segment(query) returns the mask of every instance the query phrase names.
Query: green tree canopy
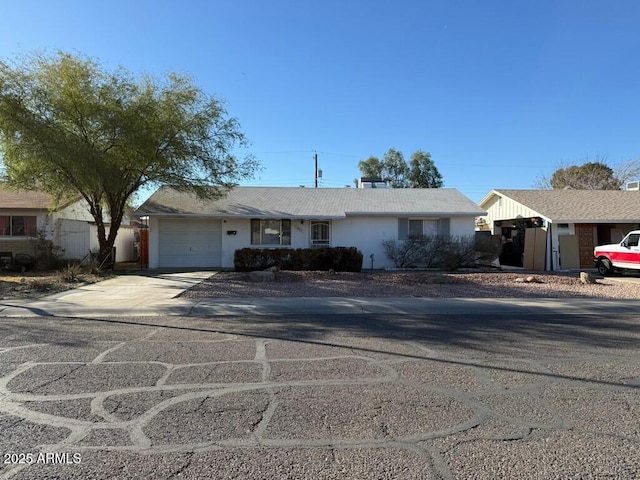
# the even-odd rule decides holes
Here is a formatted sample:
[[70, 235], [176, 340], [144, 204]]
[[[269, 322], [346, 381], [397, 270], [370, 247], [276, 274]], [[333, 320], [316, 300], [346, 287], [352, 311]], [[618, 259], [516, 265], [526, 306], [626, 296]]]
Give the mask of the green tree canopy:
[[361, 172], [364, 177], [381, 177], [382, 171], [382, 164], [378, 158], [371, 155], [367, 160], [363, 160], [359, 161], [358, 166]]
[[559, 164], [550, 177], [543, 174], [537, 177], [535, 186], [544, 189], [561, 189], [565, 188], [595, 190], [616, 190], [622, 188], [628, 181], [637, 180], [640, 176], [640, 160], [630, 160], [624, 163], [619, 163], [609, 166], [606, 156], [596, 156], [594, 161], [585, 160], [581, 165]]
[[574, 165], [557, 169], [552, 175], [550, 182], [552, 189], [559, 189], [567, 188], [589, 190], [619, 190], [622, 184], [615, 176], [614, 172], [610, 167], [603, 163], [599, 162], [589, 162], [579, 166]]
[[387, 182], [392, 188], [404, 188], [408, 187], [408, 182], [407, 178], [409, 173], [409, 169], [402, 153], [396, 149], [390, 148], [385, 154], [382, 161], [382, 169], [381, 174], [383, 181]]
[[[106, 255], [112, 248], [127, 204], [133, 193], [145, 185], [157, 186], [167, 184], [184, 191], [193, 191], [201, 198], [221, 196], [240, 179], [252, 176], [258, 165], [252, 157], [238, 159], [233, 153], [234, 147], [247, 145], [236, 119], [228, 117], [221, 101], [204, 93], [188, 76], [172, 73], [160, 79], [134, 75], [123, 68], [108, 70], [91, 58], [60, 52], [52, 55], [40, 53], [31, 54], [14, 63], [0, 61], [0, 151], [6, 181], [15, 186], [46, 191], [56, 197], [77, 195], [83, 198], [96, 222], [101, 255]], [[110, 225], [108, 234], [104, 226], [108, 220]]]
[[429, 152], [417, 151], [411, 157], [409, 165], [409, 174], [408, 178], [410, 188], [441, 188], [443, 185], [442, 177], [434, 163]]
[[390, 148], [385, 154], [382, 161], [372, 155], [366, 160], [359, 161], [358, 166], [363, 176], [368, 177], [379, 177], [392, 188], [439, 188], [443, 186], [443, 182], [442, 177], [435, 165], [429, 152], [418, 151], [413, 154], [409, 163], [406, 162], [402, 153], [394, 148]]

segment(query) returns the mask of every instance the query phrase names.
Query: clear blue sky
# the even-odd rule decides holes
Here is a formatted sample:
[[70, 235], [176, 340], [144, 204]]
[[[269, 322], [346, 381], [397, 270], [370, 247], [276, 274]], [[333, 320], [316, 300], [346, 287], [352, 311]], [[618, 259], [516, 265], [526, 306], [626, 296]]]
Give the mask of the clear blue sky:
[[238, 118], [264, 170], [246, 185], [287, 186], [314, 185], [313, 153], [318, 152], [323, 187], [342, 187], [358, 176], [357, 162], [371, 155], [381, 157], [390, 146], [402, 151], [407, 159], [416, 150], [430, 151], [447, 187], [456, 188], [477, 202], [493, 188], [531, 188], [539, 174], [549, 174], [561, 163], [579, 163], [605, 154], [612, 165], [640, 157], [640, 3], [636, 0], [595, 1], [591, 0], [442, 0], [438, 1], [316, 0], [216, 0], [205, 1], [121, 0], [24, 0], [3, 2], [0, 16], [0, 57], [4, 59], [37, 49], [76, 51], [100, 59], [107, 67], [123, 66], [135, 72], [161, 75], [171, 70], [191, 74], [205, 91], [224, 100], [230, 115]]

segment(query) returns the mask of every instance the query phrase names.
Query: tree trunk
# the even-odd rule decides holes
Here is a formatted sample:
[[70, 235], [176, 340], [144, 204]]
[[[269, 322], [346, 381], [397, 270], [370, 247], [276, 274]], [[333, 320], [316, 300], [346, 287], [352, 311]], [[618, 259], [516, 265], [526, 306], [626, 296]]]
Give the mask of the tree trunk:
[[93, 215], [96, 222], [99, 247], [98, 258], [98, 266], [100, 270], [107, 269], [113, 270], [115, 263], [115, 259], [113, 255], [113, 248], [117, 231], [117, 226], [115, 230], [112, 223], [109, 230], [109, 234], [107, 237], [104, 221], [102, 209], [98, 201], [91, 206], [91, 212]]
[[110, 233], [108, 237], [106, 237], [104, 224], [98, 225], [98, 238], [99, 242], [98, 263], [100, 269], [114, 269], [115, 259], [113, 255], [113, 247], [115, 239], [111, 239], [111, 226], [110, 229]]

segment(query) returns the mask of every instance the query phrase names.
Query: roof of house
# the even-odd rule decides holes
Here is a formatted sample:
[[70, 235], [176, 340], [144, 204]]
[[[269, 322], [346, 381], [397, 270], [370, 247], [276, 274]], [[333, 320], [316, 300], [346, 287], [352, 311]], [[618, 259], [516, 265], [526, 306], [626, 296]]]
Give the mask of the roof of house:
[[616, 190], [513, 190], [506, 189], [504, 190], [493, 190], [480, 202], [480, 206], [486, 208], [492, 198], [496, 195], [508, 198], [537, 212], [551, 221], [565, 223], [607, 223], [640, 222], [640, 191]]
[[195, 195], [179, 192], [169, 187], [162, 187], [151, 196], [137, 211], [142, 215], [186, 215], [220, 217], [238, 217], [323, 218], [340, 218], [350, 215], [392, 215], [421, 216], [430, 215], [437, 216], [482, 215], [486, 213], [470, 200], [455, 189], [369, 189], [343, 188], [255, 187], [235, 187], [223, 198], [216, 200], [199, 200]]
[[38, 191], [18, 190], [9, 187], [5, 184], [0, 184], [0, 209], [28, 209], [47, 210], [52, 206], [53, 202], [52, 196], [46, 193]]

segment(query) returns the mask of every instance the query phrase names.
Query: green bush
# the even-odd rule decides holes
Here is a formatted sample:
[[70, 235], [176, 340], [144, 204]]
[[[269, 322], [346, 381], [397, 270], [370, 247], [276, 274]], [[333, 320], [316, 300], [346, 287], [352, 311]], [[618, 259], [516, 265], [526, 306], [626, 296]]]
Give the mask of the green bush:
[[301, 249], [271, 248], [245, 248], [234, 251], [234, 266], [236, 271], [244, 271], [263, 270], [275, 266], [283, 270], [326, 270], [360, 272], [362, 267], [363, 255], [356, 247], [333, 247], [335, 248]]

